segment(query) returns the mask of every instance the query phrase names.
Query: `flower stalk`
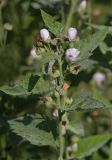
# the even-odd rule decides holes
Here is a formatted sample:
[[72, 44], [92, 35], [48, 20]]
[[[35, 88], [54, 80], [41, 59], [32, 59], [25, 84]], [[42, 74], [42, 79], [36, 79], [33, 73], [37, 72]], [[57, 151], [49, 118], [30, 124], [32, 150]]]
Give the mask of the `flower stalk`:
[[71, 25], [73, 13], [74, 13], [77, 2], [77, 0], [71, 0], [71, 4], [70, 9], [68, 14], [67, 19], [65, 26], [64, 32], [66, 35], [66, 33], [68, 29]]
[[64, 148], [64, 137], [62, 131], [62, 120], [61, 118], [59, 125], [59, 149], [60, 147], [59, 152], [59, 160], [63, 160]]

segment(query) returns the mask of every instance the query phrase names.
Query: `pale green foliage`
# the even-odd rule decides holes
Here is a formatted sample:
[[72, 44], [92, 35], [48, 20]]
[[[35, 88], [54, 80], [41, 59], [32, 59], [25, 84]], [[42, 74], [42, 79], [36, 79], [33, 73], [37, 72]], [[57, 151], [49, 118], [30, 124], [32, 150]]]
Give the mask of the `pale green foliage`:
[[112, 47], [106, 46], [108, 45], [104, 42], [102, 42], [99, 47], [100, 47], [100, 49], [103, 55], [104, 54], [105, 56], [106, 53], [111, 52], [112, 52]]
[[41, 14], [46, 27], [48, 27], [48, 28], [53, 34], [57, 36], [58, 34], [59, 36], [63, 28], [63, 25], [55, 20], [52, 16], [41, 10]]
[[53, 7], [57, 2], [61, 2], [63, 0], [54, 0], [56, 1], [52, 0], [35, 0], [35, 1], [31, 3], [32, 7], [35, 9], [39, 9], [43, 7], [44, 5], [44, 7], [48, 6], [52, 8], [53, 8]]
[[78, 71], [79, 72], [81, 71], [89, 68], [96, 64], [98, 64], [98, 62], [88, 58], [90, 57], [90, 56], [94, 54], [93, 50], [94, 51], [101, 43], [105, 38], [108, 32], [108, 30], [107, 29], [103, 29], [99, 31], [98, 31], [92, 35], [90, 37], [90, 35], [83, 39], [79, 41], [74, 43], [74, 46], [79, 49], [80, 53], [76, 60], [77, 61], [75, 61], [71, 64], [69, 65], [74, 65], [78, 67], [79, 68]]
[[80, 51], [79, 60], [76, 61], [82, 62], [81, 61], [86, 59], [90, 57], [93, 53], [93, 52], [100, 44], [105, 38], [108, 32], [108, 31], [107, 29], [103, 29], [99, 31], [98, 31], [94, 34], [93, 35], [89, 35], [89, 36], [77, 42], [75, 45]]
[[0, 87], [0, 90], [5, 93], [9, 95], [18, 96], [23, 95], [27, 95], [27, 91], [23, 86], [19, 85], [14, 85], [16, 86], [4, 86]]
[[108, 106], [106, 107], [112, 109], [112, 105], [107, 98], [103, 95], [102, 96], [102, 92], [96, 88], [94, 87], [92, 90], [93, 96], [95, 99], [101, 102], [106, 106]]
[[69, 120], [69, 121], [66, 127], [66, 128], [72, 132], [77, 135], [83, 136], [84, 134], [84, 128], [81, 122], [75, 118], [71, 120]]
[[109, 32], [108, 33], [112, 34], [112, 26], [99, 25], [93, 24], [89, 24], [90, 26], [96, 29], [103, 30], [101, 29], [105, 29]]
[[106, 108], [107, 106], [103, 104], [103, 103], [93, 98], [91, 94], [87, 92], [81, 92], [77, 94], [73, 97], [73, 101], [72, 104], [65, 109], [67, 111], [79, 110], [80, 111], [92, 111], [96, 109]]
[[49, 121], [46, 121], [48, 120], [42, 118], [40, 115], [36, 115], [35, 117], [30, 115], [25, 117], [20, 117], [16, 119], [10, 120], [9, 123], [10, 126], [12, 131], [16, 133], [16, 134], [20, 136], [25, 140], [29, 141], [30, 143], [34, 145], [45, 146], [47, 145], [54, 146], [56, 145], [53, 135], [53, 134], [50, 127], [51, 127]]
[[78, 144], [78, 150], [75, 154], [75, 158], [76, 157], [79, 159], [83, 158], [90, 155], [94, 152], [98, 150], [100, 148], [112, 138], [112, 135], [110, 134], [101, 134], [103, 135], [99, 135], [91, 136], [86, 138], [80, 139], [79, 143]]
[[37, 79], [35, 79], [36, 75], [35, 76], [31, 76], [29, 80], [29, 76], [28, 78], [27, 76], [28, 79], [24, 78], [24, 80], [19, 82], [17, 82], [17, 84], [13, 86], [5, 86], [7, 85], [0, 87], [0, 91], [1, 91], [9, 95], [16, 96], [20, 96], [34, 94], [41, 94], [49, 91], [49, 83], [46, 79], [46, 81], [42, 78], [38, 78], [37, 76]]
[[40, 65], [44, 65], [48, 63], [52, 60], [54, 60], [58, 59], [59, 56], [55, 54], [52, 52], [47, 52], [43, 54], [40, 60], [38, 60], [40, 64]]
[[79, 72], [86, 69], [90, 68], [96, 65], [98, 62], [94, 60], [90, 59], [87, 59], [79, 63], [80, 67], [78, 72]]

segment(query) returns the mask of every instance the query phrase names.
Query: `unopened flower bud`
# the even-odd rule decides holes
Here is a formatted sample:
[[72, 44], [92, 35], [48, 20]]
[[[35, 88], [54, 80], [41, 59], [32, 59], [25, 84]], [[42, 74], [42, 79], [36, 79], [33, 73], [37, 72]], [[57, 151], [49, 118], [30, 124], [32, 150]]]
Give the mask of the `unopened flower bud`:
[[80, 3], [79, 9], [80, 7], [80, 10], [85, 10], [87, 5], [87, 2], [88, 1], [84, 0]]
[[71, 146], [68, 146], [67, 149], [68, 152], [71, 152], [72, 149]]
[[55, 93], [54, 94], [56, 98], [59, 98], [59, 92], [55, 91]]
[[71, 41], [76, 39], [77, 33], [77, 29], [75, 28], [69, 28], [67, 34], [68, 39]]
[[73, 65], [69, 67], [70, 74], [71, 73], [75, 75], [79, 74], [78, 73], [78, 68], [77, 70], [76, 66]]
[[13, 25], [9, 23], [5, 23], [3, 26], [5, 30], [11, 31], [13, 29]]
[[36, 51], [36, 47], [33, 47], [30, 52], [30, 58], [33, 60], [38, 58]]
[[66, 98], [65, 101], [66, 104], [69, 105], [73, 102], [73, 99], [71, 98]]
[[66, 133], [66, 126], [64, 125], [61, 126], [61, 131], [62, 135], [65, 135]]
[[55, 70], [53, 73], [53, 77], [56, 78], [60, 76], [60, 74], [59, 70]]
[[58, 110], [56, 108], [53, 113], [54, 118], [55, 117], [59, 117]]
[[30, 50], [30, 54], [28, 58], [27, 59], [27, 63], [28, 65], [32, 65], [34, 62], [38, 57], [36, 49], [36, 47], [34, 47]]
[[68, 50], [67, 48], [66, 55], [66, 60], [70, 62], [71, 62], [75, 61], [80, 52], [78, 49], [74, 48], [69, 48]]
[[46, 97], [46, 105], [48, 108], [52, 108], [53, 106], [53, 101], [51, 97]]
[[71, 141], [74, 143], [75, 143], [79, 142], [80, 138], [77, 136], [75, 135], [71, 137]]
[[78, 144], [76, 143], [75, 142], [72, 146], [72, 151], [76, 152], [78, 149]]
[[49, 32], [47, 29], [41, 29], [40, 32], [40, 36], [43, 41], [47, 41], [49, 38], [50, 37]]
[[63, 85], [63, 90], [65, 90], [65, 91], [71, 86], [69, 84], [65, 82]]
[[38, 48], [37, 52], [39, 56], [40, 55], [43, 54], [45, 51], [45, 49], [41, 47], [42, 48]]
[[101, 87], [106, 79], [106, 75], [105, 74], [100, 72], [96, 72], [93, 76], [93, 78], [96, 84], [100, 87]]

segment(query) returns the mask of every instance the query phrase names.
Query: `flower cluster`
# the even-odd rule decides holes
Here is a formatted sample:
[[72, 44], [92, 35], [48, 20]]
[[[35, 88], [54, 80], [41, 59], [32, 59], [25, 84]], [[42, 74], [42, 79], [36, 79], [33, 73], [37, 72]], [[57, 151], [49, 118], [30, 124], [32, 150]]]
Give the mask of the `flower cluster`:
[[[65, 54], [66, 56], [66, 60], [67, 62], [71, 62], [75, 61], [80, 52], [78, 49], [74, 48], [70, 48], [68, 49], [67, 49]], [[76, 40], [77, 36], [77, 29], [75, 28], [69, 28], [67, 32], [67, 38], [69, 41], [73, 41]], [[50, 34], [48, 30], [44, 28], [45, 29], [41, 29], [40, 32], [40, 37], [42, 41], [46, 42], [51, 39], [50, 36]]]

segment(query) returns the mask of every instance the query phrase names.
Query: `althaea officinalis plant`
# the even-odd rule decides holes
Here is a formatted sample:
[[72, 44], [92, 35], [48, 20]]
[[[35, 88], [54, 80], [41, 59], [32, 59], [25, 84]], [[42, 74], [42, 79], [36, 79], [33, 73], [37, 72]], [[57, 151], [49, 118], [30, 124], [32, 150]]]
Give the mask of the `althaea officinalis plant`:
[[[78, 40], [77, 39], [78, 36], [77, 29], [72, 27], [68, 28], [67, 34], [64, 32], [64, 28], [62, 24], [58, 22], [51, 16], [45, 12], [41, 10], [42, 17], [45, 24], [46, 28], [40, 30], [40, 37], [37, 41], [32, 50], [31, 49], [30, 59], [35, 60], [35, 73], [30, 76], [30, 78], [24, 79], [15, 85], [13, 86], [2, 86], [0, 90], [5, 93], [14, 96], [28, 96], [33, 95], [38, 97], [39, 101], [38, 106], [49, 110], [49, 115], [45, 112], [42, 114], [38, 114], [38, 110], [35, 115], [30, 115], [10, 120], [8, 122], [12, 131], [23, 138], [23, 139], [28, 140], [31, 144], [39, 146], [50, 146], [56, 149], [56, 159], [61, 160], [76, 159], [83, 158], [89, 155], [100, 148], [104, 144], [112, 137], [109, 133], [100, 135], [92, 136], [86, 138], [82, 138], [83, 134], [83, 127], [77, 121], [75, 124], [75, 119], [76, 115], [73, 116], [73, 118], [70, 116], [72, 111], [75, 115], [74, 111], [92, 111], [98, 109], [110, 107], [104, 104], [93, 97], [92, 94], [84, 90], [80, 92], [74, 94], [74, 96], [69, 97], [68, 92], [71, 87], [71, 80], [68, 75], [72, 74], [76, 76], [83, 70], [88, 69], [96, 63], [90, 57], [95, 52], [93, 52], [105, 38], [108, 32], [108, 28], [98, 31], [90, 36], [85, 37], [84, 39]], [[97, 75], [94, 75], [94, 80], [98, 77], [101, 78], [97, 82], [100, 86], [100, 82], [106, 78], [98, 72]], [[68, 136], [69, 136], [74, 133], [75, 137], [71, 145]], [[30, 116], [31, 121], [27, 125], [23, 122]], [[85, 148], [86, 144], [89, 147]]]

